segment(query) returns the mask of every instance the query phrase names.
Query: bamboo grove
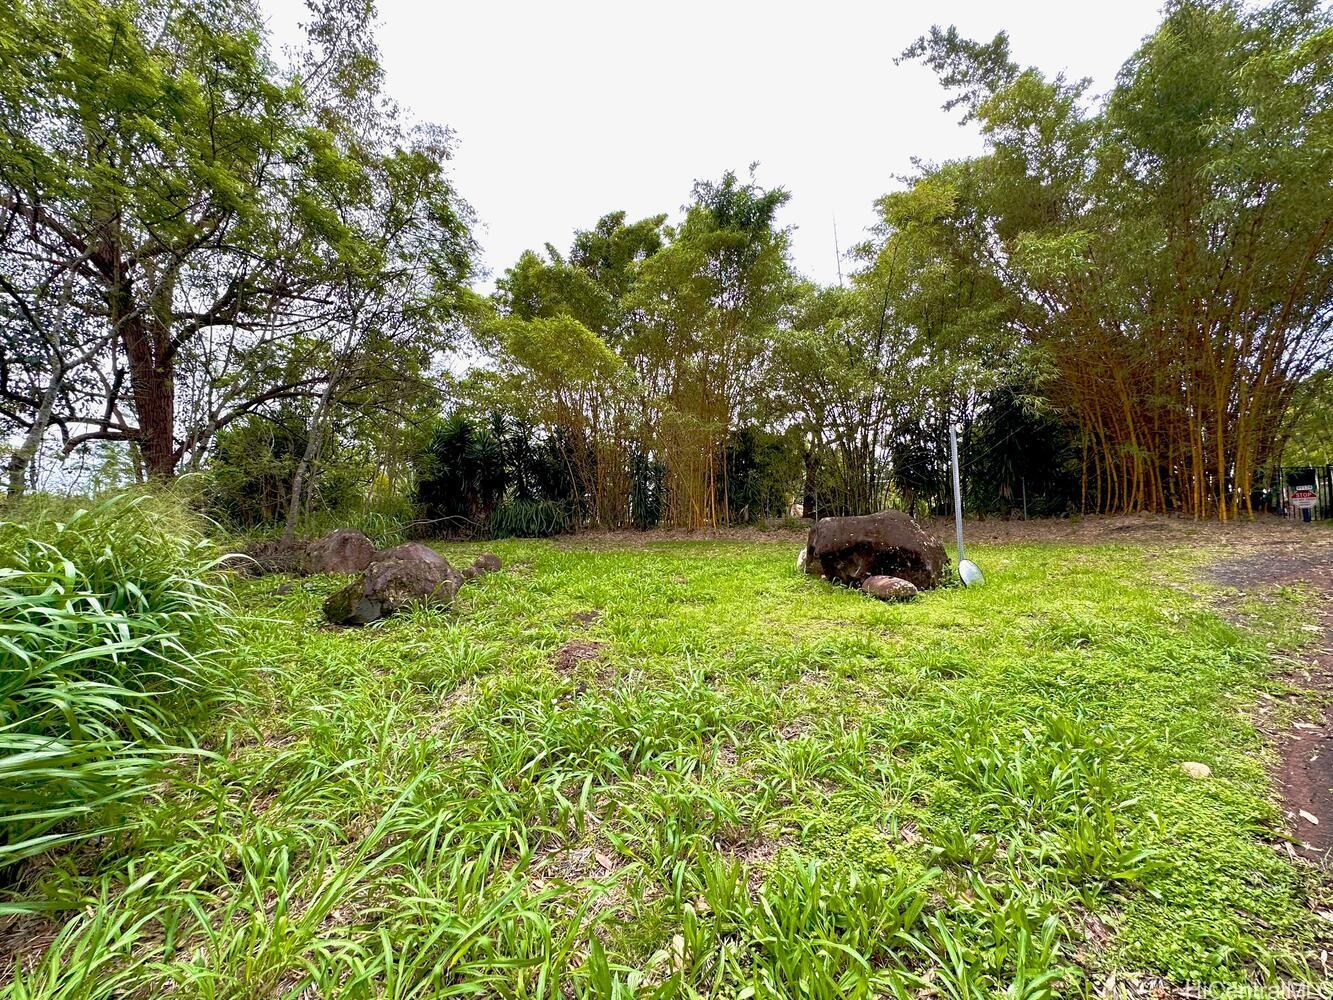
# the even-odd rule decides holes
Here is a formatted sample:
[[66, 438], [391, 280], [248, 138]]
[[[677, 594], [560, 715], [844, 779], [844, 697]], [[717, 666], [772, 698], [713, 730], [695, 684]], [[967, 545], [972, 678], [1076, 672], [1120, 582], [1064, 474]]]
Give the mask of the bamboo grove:
[[1090, 111], [1085, 86], [1020, 70], [1004, 56], [938, 31], [915, 48], [966, 94], [961, 101], [992, 142], [989, 156], [943, 168], [935, 175], [959, 193], [959, 210], [942, 219], [959, 260], [1000, 273], [1014, 302], [1014, 326], [1054, 372], [1047, 391], [1076, 419], [1083, 435], [1087, 506], [1105, 511], [1170, 510], [1225, 519], [1249, 510], [1255, 477], [1279, 456], [1291, 429], [1293, 396], [1324, 372], [1330, 353], [1333, 211], [1333, 28], [1315, 4], [1289, 3], [1249, 12], [1232, 5], [1172, 4], [1165, 22], [1122, 69], [1117, 87]]

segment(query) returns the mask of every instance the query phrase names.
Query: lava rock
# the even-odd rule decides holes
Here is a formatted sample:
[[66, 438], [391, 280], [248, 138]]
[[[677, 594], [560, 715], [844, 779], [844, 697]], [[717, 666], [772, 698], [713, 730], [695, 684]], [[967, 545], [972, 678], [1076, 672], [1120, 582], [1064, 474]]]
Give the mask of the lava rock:
[[465, 580], [470, 580], [500, 570], [502, 566], [499, 556], [489, 553], [484, 553], [476, 557], [472, 565], [462, 570], [462, 575]]
[[492, 553], [483, 553], [474, 560], [473, 566], [480, 573], [487, 573], [499, 571], [502, 567], [502, 563], [499, 557]]
[[915, 598], [918, 593], [918, 588], [909, 581], [895, 576], [876, 575], [865, 578], [861, 585], [861, 590], [868, 595], [884, 601], [906, 601]]
[[421, 543], [409, 542], [374, 554], [359, 578], [327, 599], [324, 607], [326, 618], [335, 624], [364, 625], [415, 605], [449, 608], [464, 578], [445, 558]]
[[873, 576], [896, 577], [908, 582], [919, 590], [935, 588], [942, 581], [946, 557], [943, 545], [925, 532], [905, 513], [900, 511], [885, 511], [870, 515], [822, 518], [810, 529], [806, 551], [805, 572], [854, 587]]
[[256, 542], [247, 547], [244, 554], [247, 558], [237, 561], [237, 569], [245, 575], [256, 576], [283, 573], [302, 575], [363, 572], [376, 550], [374, 544], [362, 533], [353, 529], [340, 528], [316, 540], [284, 539], [273, 539]]
[[359, 579], [326, 598], [324, 605], [325, 618], [332, 624], [349, 625], [366, 625], [382, 617], [382, 604], [365, 598], [363, 581]]
[[376, 553], [375, 545], [361, 532], [354, 529], [339, 528], [322, 537], [306, 543], [300, 562], [300, 569], [305, 574], [344, 573], [358, 573], [364, 571]]

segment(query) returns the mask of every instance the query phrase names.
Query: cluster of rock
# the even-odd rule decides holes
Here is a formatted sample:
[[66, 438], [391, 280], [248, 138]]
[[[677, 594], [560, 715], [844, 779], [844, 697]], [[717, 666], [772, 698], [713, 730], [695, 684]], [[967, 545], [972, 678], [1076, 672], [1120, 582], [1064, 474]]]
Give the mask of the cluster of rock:
[[246, 551], [247, 560], [238, 567], [242, 572], [257, 576], [279, 573], [288, 573], [302, 576], [319, 574], [360, 572], [377, 552], [375, 545], [359, 530], [341, 528], [315, 540], [287, 539], [264, 540], [251, 545]]
[[335, 624], [364, 625], [414, 606], [448, 608], [463, 583], [501, 568], [499, 557], [489, 553], [478, 556], [471, 566], [458, 570], [439, 554], [420, 542], [409, 542], [379, 551], [363, 533], [350, 529], [338, 529], [320, 538], [304, 542], [264, 543], [248, 553], [260, 572], [289, 572], [301, 575], [357, 573], [357, 578], [327, 599], [323, 609], [328, 620]]
[[870, 515], [822, 518], [811, 528], [806, 547], [798, 557], [798, 568], [809, 574], [861, 590], [874, 597], [891, 601], [912, 599], [920, 590], [935, 588], [942, 580], [947, 558], [941, 542], [926, 534], [905, 512], [885, 511]]
[[479, 555], [472, 565], [461, 570], [456, 569], [440, 554], [419, 542], [408, 542], [373, 554], [358, 577], [326, 600], [324, 608], [327, 619], [336, 624], [363, 625], [414, 606], [446, 608], [451, 605], [459, 589], [465, 582], [500, 568], [500, 560], [492, 554]]

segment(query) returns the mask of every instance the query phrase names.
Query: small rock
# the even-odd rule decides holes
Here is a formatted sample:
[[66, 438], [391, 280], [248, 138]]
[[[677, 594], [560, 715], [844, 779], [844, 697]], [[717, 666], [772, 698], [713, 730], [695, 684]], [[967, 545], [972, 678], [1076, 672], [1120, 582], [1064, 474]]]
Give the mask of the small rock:
[[461, 571], [464, 579], [469, 581], [501, 569], [502, 563], [498, 556], [490, 553], [483, 553], [477, 557], [472, 564]]
[[499, 571], [502, 567], [502, 563], [499, 557], [491, 553], [483, 553], [474, 560], [472, 567], [477, 571], [477, 575]]
[[293, 583], [288, 582], [280, 585], [271, 592], [273, 596], [283, 596], [290, 595], [295, 589]]
[[862, 592], [880, 600], [889, 601], [903, 601], [910, 600], [916, 597], [918, 593], [918, 588], [910, 582], [895, 576], [881, 575], [876, 575], [866, 578], [861, 585]]
[[1211, 776], [1211, 769], [1208, 765], [1198, 762], [1182, 762], [1179, 766], [1182, 771], [1192, 778], [1197, 779], [1204, 779]]

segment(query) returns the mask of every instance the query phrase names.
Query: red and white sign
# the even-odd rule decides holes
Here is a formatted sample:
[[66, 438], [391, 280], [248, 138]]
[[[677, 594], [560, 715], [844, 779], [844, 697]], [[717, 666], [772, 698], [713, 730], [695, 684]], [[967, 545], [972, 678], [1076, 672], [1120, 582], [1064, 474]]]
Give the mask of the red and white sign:
[[1290, 503], [1293, 508], [1302, 510], [1315, 508], [1317, 501], [1317, 492], [1314, 486], [1303, 486], [1292, 489], [1290, 496]]

